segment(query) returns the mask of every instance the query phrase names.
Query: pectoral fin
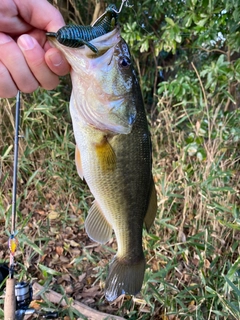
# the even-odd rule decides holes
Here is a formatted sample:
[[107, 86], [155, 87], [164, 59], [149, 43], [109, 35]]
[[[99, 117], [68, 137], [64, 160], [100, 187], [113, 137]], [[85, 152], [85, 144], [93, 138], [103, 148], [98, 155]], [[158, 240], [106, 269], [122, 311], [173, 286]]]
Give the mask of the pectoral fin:
[[145, 216], [144, 221], [147, 231], [149, 231], [153, 223], [156, 216], [157, 208], [157, 198], [156, 191], [153, 179], [152, 177], [152, 182], [150, 190], [149, 201], [147, 212]]
[[75, 151], [75, 160], [77, 171], [79, 175], [81, 178], [82, 180], [83, 178], [83, 172], [82, 168], [81, 157], [80, 152], [76, 144]]
[[88, 215], [85, 221], [85, 228], [88, 235], [91, 239], [97, 242], [101, 243], [105, 243], [111, 238], [112, 234], [112, 227], [108, 222], [105, 217], [98, 205], [96, 201], [95, 200], [92, 206], [89, 211]]
[[114, 170], [114, 169], [116, 165], [116, 156], [114, 151], [112, 147], [109, 142], [108, 143], [107, 137], [104, 137], [101, 143], [97, 144], [96, 143], [95, 149], [96, 147], [96, 152], [99, 163], [100, 166], [102, 170], [106, 171], [107, 170]]

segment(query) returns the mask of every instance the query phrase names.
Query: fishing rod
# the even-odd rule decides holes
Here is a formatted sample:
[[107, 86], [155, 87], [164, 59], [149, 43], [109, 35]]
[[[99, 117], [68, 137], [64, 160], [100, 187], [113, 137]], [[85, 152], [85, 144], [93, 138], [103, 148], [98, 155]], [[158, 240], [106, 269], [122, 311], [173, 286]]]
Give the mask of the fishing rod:
[[54, 319], [58, 317], [58, 312], [51, 312], [43, 313], [32, 308], [29, 308], [29, 305], [32, 300], [32, 286], [27, 282], [22, 281], [17, 283], [14, 277], [15, 270], [15, 266], [14, 255], [16, 251], [18, 245], [18, 241], [16, 237], [17, 232], [16, 228], [17, 212], [16, 208], [17, 192], [18, 155], [19, 143], [20, 114], [21, 104], [20, 99], [21, 95], [19, 90], [16, 99], [15, 122], [14, 151], [13, 168], [12, 204], [12, 209], [11, 232], [8, 243], [10, 253], [9, 272], [9, 277], [6, 281], [6, 289], [4, 303], [4, 320], [23, 320], [25, 315], [31, 315], [37, 313], [47, 319]]
[[18, 242], [16, 238], [16, 208], [17, 186], [18, 157], [19, 135], [20, 108], [20, 91], [18, 91], [16, 99], [15, 122], [15, 126], [14, 149], [13, 172], [12, 202], [12, 216], [11, 233], [8, 244], [9, 244], [10, 256], [9, 273], [9, 277], [6, 282], [6, 291], [4, 305], [4, 320], [15, 320], [16, 306], [16, 301], [15, 290], [16, 282], [14, 276], [15, 267], [14, 262], [14, 255], [16, 251]]
[[22, 320], [28, 306], [31, 301], [32, 293], [31, 287], [25, 282], [16, 283], [14, 276], [15, 270], [15, 265], [14, 256], [17, 249], [18, 243], [16, 236], [17, 233], [16, 228], [17, 210], [16, 212], [17, 192], [18, 161], [19, 139], [20, 115], [21, 100], [20, 91], [18, 91], [16, 98], [15, 122], [14, 145], [13, 172], [12, 200], [12, 213], [11, 228], [11, 232], [8, 243], [10, 254], [9, 273], [9, 277], [6, 282], [6, 289], [4, 305], [4, 320]]

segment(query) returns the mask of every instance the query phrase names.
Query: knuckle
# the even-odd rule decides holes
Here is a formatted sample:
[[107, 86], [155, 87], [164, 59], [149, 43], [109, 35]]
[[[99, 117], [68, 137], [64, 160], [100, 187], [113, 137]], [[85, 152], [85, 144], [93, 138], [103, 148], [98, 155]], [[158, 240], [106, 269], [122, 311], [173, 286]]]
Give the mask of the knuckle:
[[59, 78], [57, 76], [53, 76], [53, 78], [52, 76], [50, 81], [50, 77], [46, 83], [42, 82], [44, 83], [41, 83], [41, 87], [47, 90], [52, 90], [57, 87], [57, 86], [59, 83]]
[[16, 96], [18, 91], [16, 87], [14, 86], [9, 86], [7, 87], [1, 87], [0, 90], [0, 98], [12, 98]]
[[0, 97], [3, 98], [11, 98], [17, 95], [17, 88], [10, 75], [6, 67], [0, 62]]
[[37, 81], [33, 81], [29, 82], [28, 80], [28, 83], [22, 84], [24, 83], [19, 84], [19, 90], [25, 93], [31, 93], [35, 91], [39, 87], [39, 83], [38, 85]]

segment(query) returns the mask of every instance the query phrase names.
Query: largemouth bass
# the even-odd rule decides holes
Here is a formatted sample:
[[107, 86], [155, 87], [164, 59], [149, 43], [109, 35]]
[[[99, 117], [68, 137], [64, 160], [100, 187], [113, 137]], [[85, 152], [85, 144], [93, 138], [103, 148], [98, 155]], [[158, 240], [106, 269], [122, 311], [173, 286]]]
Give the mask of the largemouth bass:
[[53, 44], [64, 53], [72, 68], [71, 75], [73, 89], [70, 102], [70, 108], [76, 144], [76, 166], [80, 177], [85, 179], [95, 199], [86, 219], [85, 224], [86, 231], [90, 238], [100, 243], [106, 243], [112, 236], [112, 228], [115, 233], [118, 246], [118, 251], [110, 265], [109, 272], [105, 286], [105, 297], [111, 302], [123, 293], [135, 295], [141, 290], [145, 269], [145, 260], [142, 245], [142, 233], [144, 222], [147, 229], [151, 227], [156, 214], [157, 205], [156, 194], [152, 174], [151, 141], [141, 92], [137, 77], [132, 65], [131, 56], [127, 44], [121, 37], [119, 27], [113, 31], [90, 41], [98, 50], [98, 54], [94, 53], [89, 47], [85, 46], [77, 49], [64, 47], [55, 40]]

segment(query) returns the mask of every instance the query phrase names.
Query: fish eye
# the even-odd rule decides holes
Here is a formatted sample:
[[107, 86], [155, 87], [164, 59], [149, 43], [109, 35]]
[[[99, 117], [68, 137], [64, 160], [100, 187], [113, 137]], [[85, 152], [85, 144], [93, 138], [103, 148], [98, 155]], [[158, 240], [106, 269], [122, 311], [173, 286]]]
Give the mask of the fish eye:
[[119, 66], [123, 68], [129, 68], [129, 67], [131, 64], [131, 60], [127, 57], [122, 57], [124, 58], [120, 58], [119, 61]]

